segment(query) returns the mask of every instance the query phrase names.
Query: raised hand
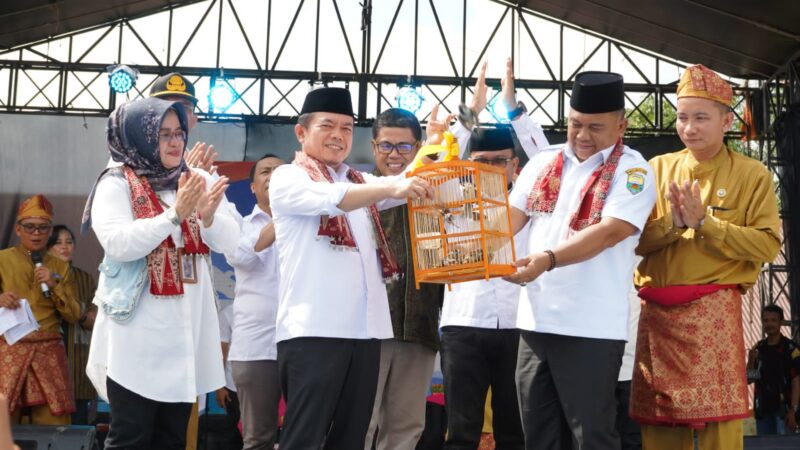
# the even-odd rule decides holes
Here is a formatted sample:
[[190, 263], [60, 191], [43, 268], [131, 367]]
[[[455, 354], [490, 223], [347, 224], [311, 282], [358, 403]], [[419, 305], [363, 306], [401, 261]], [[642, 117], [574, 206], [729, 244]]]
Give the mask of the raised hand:
[[515, 94], [515, 84], [513, 70], [513, 63], [511, 57], [506, 60], [505, 76], [501, 80], [501, 99], [507, 111], [513, 111], [517, 106], [517, 100]]
[[487, 63], [485, 60], [481, 65], [474, 89], [473, 95], [469, 107], [476, 116], [480, 115], [480, 114], [487, 105], [487, 96], [488, 88], [486, 84], [486, 77]]
[[222, 175], [208, 191], [204, 191], [199, 200], [197, 206], [197, 210], [202, 220], [203, 224], [206, 228], [211, 226], [213, 222], [215, 213], [224, 196], [224, 194], [228, 187], [228, 177]]
[[218, 156], [218, 153], [214, 151], [214, 145], [207, 145], [203, 142], [197, 142], [190, 151], [186, 154], [185, 158], [186, 162], [189, 167], [202, 169], [211, 174], [216, 172], [217, 168], [214, 164]]
[[452, 114], [448, 114], [444, 119], [438, 120], [439, 106], [438, 102], [433, 108], [426, 127], [426, 145], [436, 145], [440, 144], [443, 138], [443, 133], [448, 130], [455, 116]]
[[197, 206], [198, 202], [203, 194], [205, 189], [205, 181], [200, 174], [189, 171], [182, 173], [180, 178], [176, 197], [175, 210], [179, 219], [183, 220], [190, 216]]

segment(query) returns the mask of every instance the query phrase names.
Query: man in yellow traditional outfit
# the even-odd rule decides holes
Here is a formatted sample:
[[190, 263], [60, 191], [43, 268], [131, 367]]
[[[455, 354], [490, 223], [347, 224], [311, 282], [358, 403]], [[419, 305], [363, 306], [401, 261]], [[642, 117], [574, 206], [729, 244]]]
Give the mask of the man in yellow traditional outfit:
[[19, 209], [15, 231], [20, 240], [20, 245], [0, 251], [0, 308], [16, 309], [21, 307], [21, 299], [27, 300], [40, 327], [12, 345], [7, 343], [4, 337], [0, 337], [0, 393], [9, 399], [9, 408], [14, 422], [19, 422], [22, 407], [31, 407], [31, 424], [60, 425], [70, 423], [70, 416], [75, 410], [65, 351], [59, 326], [61, 318], [71, 323], [78, 320], [81, 311], [69, 265], [65, 262], [44, 252], [52, 226], [52, 206], [43, 195], [39, 194], [24, 201]]
[[730, 85], [703, 65], [688, 67], [677, 88], [677, 131], [686, 149], [654, 158], [650, 163], [654, 169], [659, 193], [655, 208], [642, 234], [637, 251], [643, 258], [634, 280], [640, 288], [639, 296], [647, 302], [641, 309], [630, 413], [642, 426], [644, 449], [694, 449], [694, 429], [701, 449], [735, 450], [743, 448], [742, 418], [748, 417], [747, 391], [742, 323], [741, 294], [755, 284], [761, 264], [775, 259], [781, 244], [779, 215], [772, 177], [762, 163], [727, 148], [723, 142], [724, 133], [730, 129], [733, 119], [731, 110], [732, 92]]

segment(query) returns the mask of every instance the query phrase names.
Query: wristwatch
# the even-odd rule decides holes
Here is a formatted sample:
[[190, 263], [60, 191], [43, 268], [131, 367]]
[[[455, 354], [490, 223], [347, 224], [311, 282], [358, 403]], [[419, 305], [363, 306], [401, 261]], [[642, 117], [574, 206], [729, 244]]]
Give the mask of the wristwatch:
[[524, 113], [528, 111], [524, 104], [520, 101], [518, 101], [516, 107], [513, 109], [508, 111], [507, 116], [509, 121], [515, 120]]
[[462, 103], [459, 106], [459, 113], [457, 117], [464, 127], [471, 131], [478, 123], [478, 118], [477, 114], [473, 111], [466, 105]]
[[181, 220], [180, 220], [174, 207], [171, 207], [165, 211], [166, 217], [174, 226], [176, 226], [180, 225]]

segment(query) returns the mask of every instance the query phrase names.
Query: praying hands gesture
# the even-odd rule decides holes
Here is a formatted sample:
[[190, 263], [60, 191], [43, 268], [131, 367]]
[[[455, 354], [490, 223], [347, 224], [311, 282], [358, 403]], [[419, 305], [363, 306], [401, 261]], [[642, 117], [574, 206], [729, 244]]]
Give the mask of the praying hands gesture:
[[693, 183], [686, 181], [681, 184], [674, 181], [670, 183], [668, 197], [672, 214], [674, 227], [683, 228], [687, 227], [695, 229], [699, 229], [702, 224], [705, 217], [705, 208], [703, 204], [700, 191], [699, 183], [696, 179]]

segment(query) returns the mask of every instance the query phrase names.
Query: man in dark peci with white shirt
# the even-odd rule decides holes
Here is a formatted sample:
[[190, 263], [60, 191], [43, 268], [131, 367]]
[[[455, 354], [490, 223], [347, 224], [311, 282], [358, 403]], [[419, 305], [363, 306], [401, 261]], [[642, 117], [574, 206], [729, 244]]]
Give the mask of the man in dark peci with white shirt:
[[321, 448], [353, 450], [363, 447], [375, 397], [379, 367], [380, 340], [393, 337], [392, 327], [384, 282], [400, 276], [400, 271], [381, 225], [378, 211], [404, 203], [407, 198], [431, 198], [433, 193], [431, 186], [417, 177], [377, 177], [354, 170], [344, 163], [351, 150], [354, 122], [350, 92], [341, 88], [320, 88], [307, 94], [295, 131], [302, 150], [296, 153], [293, 162], [275, 170], [270, 183], [270, 198], [280, 264], [281, 287], [276, 326], [279, 373], [287, 407], [280, 446], [282, 450]]

